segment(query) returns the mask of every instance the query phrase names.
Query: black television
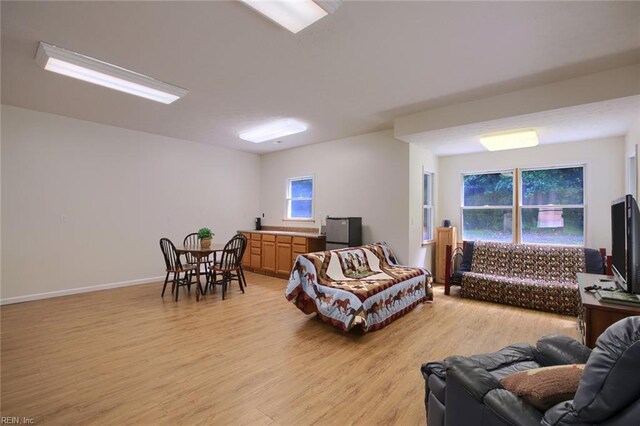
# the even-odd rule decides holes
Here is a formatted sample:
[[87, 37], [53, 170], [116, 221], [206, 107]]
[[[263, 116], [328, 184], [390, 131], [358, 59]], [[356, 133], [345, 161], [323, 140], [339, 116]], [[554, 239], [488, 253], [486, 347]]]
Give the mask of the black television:
[[629, 293], [640, 294], [640, 213], [637, 202], [632, 195], [627, 195], [612, 202], [611, 209], [612, 239], [612, 268], [615, 279], [616, 285], [622, 290]]

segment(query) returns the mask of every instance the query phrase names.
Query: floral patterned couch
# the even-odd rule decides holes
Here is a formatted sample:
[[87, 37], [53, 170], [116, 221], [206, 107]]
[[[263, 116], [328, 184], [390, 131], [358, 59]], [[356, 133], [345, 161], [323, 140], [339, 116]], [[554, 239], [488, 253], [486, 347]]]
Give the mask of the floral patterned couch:
[[455, 273], [452, 282], [461, 284], [461, 296], [567, 315], [575, 315], [579, 314], [580, 304], [576, 274], [580, 272], [597, 273], [604, 273], [604, 263], [601, 253], [594, 249], [578, 247], [550, 246], [486, 242], [466, 242], [460, 270]]

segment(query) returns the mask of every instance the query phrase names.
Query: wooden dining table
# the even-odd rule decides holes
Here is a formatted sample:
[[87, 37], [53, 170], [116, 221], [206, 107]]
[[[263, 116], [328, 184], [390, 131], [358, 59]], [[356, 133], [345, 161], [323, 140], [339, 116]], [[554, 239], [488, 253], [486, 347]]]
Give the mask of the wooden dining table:
[[179, 254], [184, 254], [188, 253], [194, 257], [197, 263], [196, 276], [196, 280], [197, 284], [196, 289], [196, 301], [199, 301], [202, 292], [203, 296], [206, 292], [206, 284], [205, 286], [205, 290], [202, 289], [200, 281], [200, 272], [202, 260], [213, 254], [213, 261], [215, 264], [216, 258], [216, 253], [219, 252], [224, 251], [225, 244], [221, 243], [212, 243], [209, 248], [204, 248], [199, 245], [183, 246], [176, 247], [176, 252]]

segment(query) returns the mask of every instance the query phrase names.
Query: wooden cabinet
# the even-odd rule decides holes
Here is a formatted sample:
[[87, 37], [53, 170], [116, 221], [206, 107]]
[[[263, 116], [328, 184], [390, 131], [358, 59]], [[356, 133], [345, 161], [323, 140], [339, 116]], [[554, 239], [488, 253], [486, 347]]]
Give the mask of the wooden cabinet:
[[262, 235], [258, 233], [251, 233], [250, 242], [249, 240], [250, 248], [249, 246], [250, 254], [250, 267], [254, 269], [260, 269], [262, 266]]
[[609, 326], [623, 318], [640, 315], [640, 307], [620, 304], [604, 303], [597, 300], [592, 292], [585, 290], [585, 287], [596, 285], [603, 287], [610, 287], [614, 285], [612, 281], [599, 281], [602, 280], [607, 280], [612, 278], [604, 275], [578, 273], [577, 275], [582, 307], [582, 311], [579, 317], [579, 326], [583, 339], [583, 343], [590, 348], [594, 348], [597, 339]]
[[446, 246], [451, 244], [452, 250], [455, 249], [457, 242], [457, 233], [455, 227], [438, 227], [436, 230], [436, 250], [435, 273], [435, 281], [438, 283], [444, 283], [445, 279], [446, 257]]
[[292, 241], [291, 262], [291, 266], [295, 263], [297, 256], [303, 254], [310, 252], [308, 249], [308, 239], [303, 237], [293, 237]]
[[238, 231], [248, 237], [248, 247], [243, 258], [243, 264], [247, 269], [255, 272], [284, 277], [289, 277], [297, 256], [306, 253], [325, 250], [325, 240], [324, 236], [312, 237], [291, 235], [293, 232], [264, 231], [260, 232], [242, 231]]
[[262, 267], [265, 271], [275, 273], [276, 269], [276, 239], [275, 235], [271, 235], [265, 234], [262, 239]]
[[276, 273], [289, 275], [291, 271], [292, 265], [292, 242], [291, 244], [292, 237], [288, 236], [276, 236]]
[[247, 240], [247, 246], [243, 255], [241, 262], [243, 266], [250, 266], [251, 252], [251, 234], [249, 233], [243, 232], [242, 234]]

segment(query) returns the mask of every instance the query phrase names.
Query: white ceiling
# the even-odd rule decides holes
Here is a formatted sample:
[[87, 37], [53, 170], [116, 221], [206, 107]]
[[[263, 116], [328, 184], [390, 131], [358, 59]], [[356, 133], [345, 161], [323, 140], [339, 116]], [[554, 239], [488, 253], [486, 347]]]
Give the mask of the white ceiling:
[[[382, 2], [346, 1], [337, 11], [294, 36], [239, 2], [2, 2], [2, 103], [106, 124], [258, 153], [273, 151], [391, 128], [395, 117], [435, 107], [640, 62], [640, 2]], [[142, 73], [191, 90], [186, 97], [171, 105], [163, 105], [47, 72], [37, 66], [34, 59], [38, 41], [44, 41]], [[309, 123], [309, 132], [282, 138], [283, 144], [254, 144], [238, 139], [238, 132], [276, 117], [294, 117]]]
[[532, 129], [536, 131], [541, 145], [626, 135], [633, 120], [640, 121], [640, 96], [630, 96], [624, 98], [564, 108], [459, 126], [422, 133], [415, 139], [417, 144], [440, 156], [487, 151], [479, 142], [479, 136], [514, 129]]

